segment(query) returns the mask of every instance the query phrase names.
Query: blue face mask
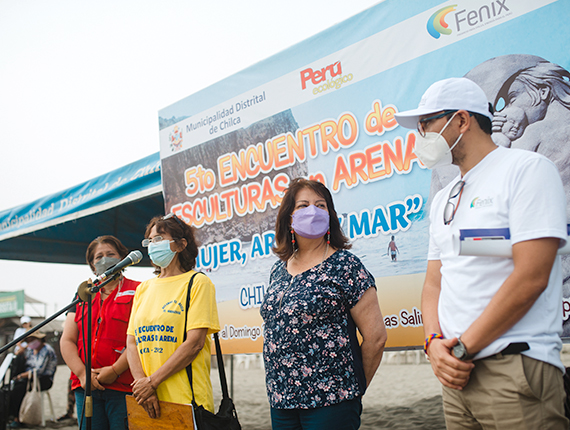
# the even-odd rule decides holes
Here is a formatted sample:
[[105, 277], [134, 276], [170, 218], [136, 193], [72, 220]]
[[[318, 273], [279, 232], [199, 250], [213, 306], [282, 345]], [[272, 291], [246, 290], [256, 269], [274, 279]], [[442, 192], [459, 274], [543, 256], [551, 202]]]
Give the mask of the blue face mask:
[[154, 264], [162, 268], [168, 267], [174, 258], [177, 253], [170, 249], [170, 243], [175, 241], [163, 240], [157, 244], [153, 243], [149, 243], [148, 252], [150, 258]]

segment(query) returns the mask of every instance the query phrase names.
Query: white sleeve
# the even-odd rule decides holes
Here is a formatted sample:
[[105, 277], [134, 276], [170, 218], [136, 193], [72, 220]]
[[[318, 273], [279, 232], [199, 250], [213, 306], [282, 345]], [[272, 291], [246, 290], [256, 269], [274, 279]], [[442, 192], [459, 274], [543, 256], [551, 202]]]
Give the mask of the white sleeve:
[[429, 228], [429, 244], [427, 260], [440, 260], [441, 251], [436, 243], [435, 243], [433, 231], [435, 219], [435, 213], [436, 201], [435, 197], [432, 201], [430, 211], [429, 219], [430, 223]]
[[551, 237], [561, 238], [560, 247], [565, 246], [567, 235], [566, 202], [564, 188], [558, 170], [553, 162], [541, 156], [525, 160], [512, 179], [509, 214], [509, 220], [512, 244], [528, 240]]

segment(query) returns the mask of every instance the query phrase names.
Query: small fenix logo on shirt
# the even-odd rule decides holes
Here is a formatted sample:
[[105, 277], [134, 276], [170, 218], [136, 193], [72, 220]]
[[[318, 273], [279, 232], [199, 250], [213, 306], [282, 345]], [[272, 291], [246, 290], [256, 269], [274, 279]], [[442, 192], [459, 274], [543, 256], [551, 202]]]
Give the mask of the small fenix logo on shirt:
[[474, 208], [476, 209], [493, 206], [493, 197], [486, 197], [482, 198], [480, 197], [476, 197], [471, 203], [470, 208]]

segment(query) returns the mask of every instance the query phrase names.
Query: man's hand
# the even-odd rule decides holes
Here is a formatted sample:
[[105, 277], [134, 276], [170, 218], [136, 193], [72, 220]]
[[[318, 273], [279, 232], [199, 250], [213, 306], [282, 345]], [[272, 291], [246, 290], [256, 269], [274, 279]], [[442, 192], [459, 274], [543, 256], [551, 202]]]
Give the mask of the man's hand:
[[467, 385], [472, 370], [475, 366], [471, 361], [461, 361], [451, 354], [452, 349], [458, 342], [456, 337], [451, 339], [433, 339], [430, 344], [428, 350], [429, 360], [435, 375], [444, 386], [454, 389], [461, 390]]

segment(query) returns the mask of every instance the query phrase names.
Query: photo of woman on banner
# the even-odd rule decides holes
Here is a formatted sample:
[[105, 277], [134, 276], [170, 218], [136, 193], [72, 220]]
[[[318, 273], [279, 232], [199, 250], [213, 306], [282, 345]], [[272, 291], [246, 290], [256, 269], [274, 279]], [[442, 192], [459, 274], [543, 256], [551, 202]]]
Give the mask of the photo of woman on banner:
[[[208, 277], [195, 271], [198, 248], [193, 229], [173, 214], [152, 218], [147, 226], [142, 246], [148, 247], [148, 253], [158, 276], [140, 284], [134, 299], [133, 309], [127, 332], [127, 351], [129, 364], [134, 378], [133, 394], [139, 405], [143, 406], [151, 419], [160, 417], [159, 400], [182, 404], [190, 404], [194, 397], [197, 404], [214, 413], [212, 385], [210, 379], [211, 335], [220, 330], [214, 285]], [[191, 364], [193, 394], [186, 369]], [[189, 309], [186, 305], [189, 283], [192, 279]]]
[[[107, 284], [93, 296], [91, 325], [92, 363], [91, 381], [93, 410], [92, 421], [92, 428], [98, 430], [115, 430], [124, 429], [124, 422], [127, 415], [125, 396], [132, 392], [131, 385], [133, 379], [129, 370], [126, 353], [126, 331], [135, 292], [139, 282], [131, 280], [121, 274], [117, 279]], [[82, 426], [86, 425], [85, 417], [81, 415], [84, 407], [86, 376], [85, 368], [86, 344], [88, 340], [88, 309], [87, 302], [81, 302], [67, 313], [60, 345], [61, 352], [64, 360], [71, 371], [71, 389], [74, 394], [78, 421], [84, 420]], [[89, 245], [86, 252], [86, 261], [93, 273], [99, 276], [126, 257], [129, 251], [118, 238], [110, 235], [96, 237]]]
[[[378, 300], [374, 278], [357, 257], [348, 251], [351, 246], [342, 232], [330, 191], [320, 182], [298, 178], [292, 181], [282, 200], [275, 226], [275, 253], [279, 258], [271, 270], [269, 284], [260, 312], [265, 324], [263, 353], [265, 365], [267, 392], [271, 409], [272, 429], [282, 429], [332, 428], [359, 429], [362, 409], [361, 400], [381, 361], [387, 336]], [[356, 334], [357, 328], [363, 338], [360, 346]]]
[[[498, 145], [529, 150], [540, 153], [554, 162], [558, 169], [564, 185], [567, 204], [567, 216], [570, 221], [570, 144], [570, 72], [563, 68], [538, 56], [522, 54], [512, 54], [492, 58], [473, 68], [465, 76], [478, 84], [484, 91], [489, 101], [495, 108], [492, 139]], [[433, 196], [450, 182], [459, 173], [455, 165], [433, 169], [429, 205]], [[570, 255], [561, 255], [564, 284], [563, 287], [563, 298], [570, 298]], [[564, 322], [563, 337], [570, 337], [570, 318]]]

